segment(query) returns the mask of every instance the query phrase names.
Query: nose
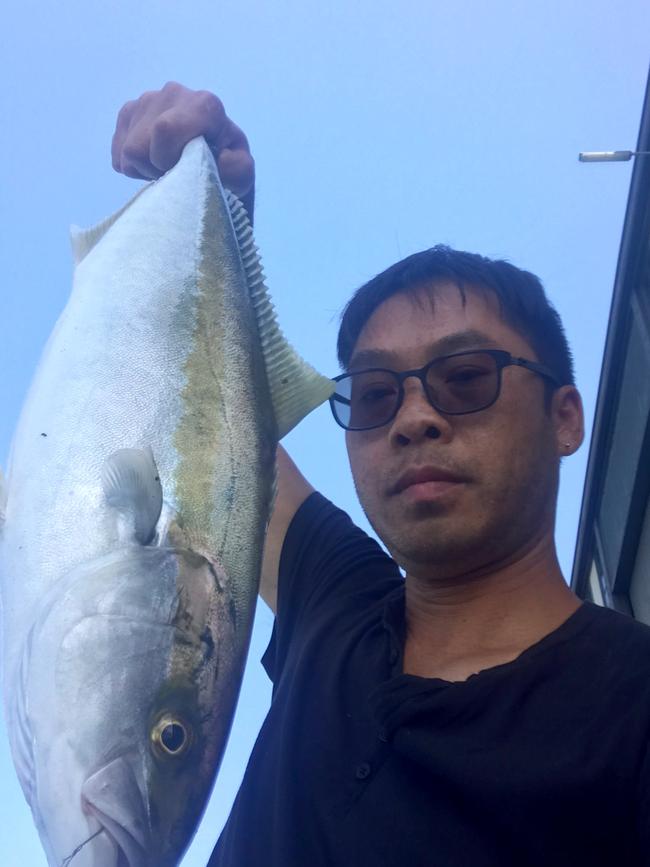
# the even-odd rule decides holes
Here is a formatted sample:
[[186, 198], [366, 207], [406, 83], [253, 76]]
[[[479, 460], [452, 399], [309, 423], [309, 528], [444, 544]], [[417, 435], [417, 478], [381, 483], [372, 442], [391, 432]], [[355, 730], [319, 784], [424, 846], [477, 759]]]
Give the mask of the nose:
[[439, 439], [444, 442], [450, 440], [452, 429], [447, 418], [436, 410], [430, 403], [424, 391], [422, 383], [415, 377], [404, 383], [404, 398], [396, 417], [392, 420], [389, 437], [392, 443], [397, 446], [404, 446], [426, 439]]

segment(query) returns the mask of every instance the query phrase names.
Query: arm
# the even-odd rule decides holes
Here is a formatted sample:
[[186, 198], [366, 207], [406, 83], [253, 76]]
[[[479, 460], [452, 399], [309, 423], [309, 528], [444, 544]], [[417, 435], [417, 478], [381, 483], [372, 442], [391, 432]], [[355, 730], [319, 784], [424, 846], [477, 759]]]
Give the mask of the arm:
[[266, 537], [259, 594], [275, 614], [277, 611], [277, 595], [279, 563], [286, 532], [296, 512], [314, 489], [302, 475], [283, 447], [279, 445], [277, 451], [277, 494]]
[[[193, 91], [171, 81], [158, 91], [150, 91], [124, 105], [119, 113], [112, 143], [112, 160], [114, 169], [130, 177], [148, 180], [157, 178], [176, 164], [186, 143], [200, 135], [204, 136], [214, 153], [222, 183], [242, 200], [252, 222], [253, 217], [255, 168], [246, 136], [228, 117], [219, 98], [206, 91]], [[276, 612], [279, 561], [286, 532], [298, 508], [314, 489], [307, 482], [282, 447], [278, 445], [277, 460], [278, 466], [277, 495], [266, 538], [259, 595]]]

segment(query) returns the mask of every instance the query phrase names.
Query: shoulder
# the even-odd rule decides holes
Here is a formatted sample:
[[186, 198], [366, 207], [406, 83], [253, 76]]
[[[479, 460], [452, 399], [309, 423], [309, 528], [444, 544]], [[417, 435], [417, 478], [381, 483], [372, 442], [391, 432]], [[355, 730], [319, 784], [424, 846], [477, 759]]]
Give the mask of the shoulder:
[[584, 621], [594, 635], [606, 635], [615, 640], [631, 647], [637, 647], [646, 649], [650, 652], [650, 625], [641, 622], [626, 614], [601, 606], [589, 601], [584, 601], [582, 607]]
[[330, 640], [333, 633], [332, 626], [379, 616], [378, 612], [387, 596], [404, 584], [398, 567], [375, 540], [354, 524], [348, 515], [316, 491], [309, 496], [297, 511], [287, 531], [280, 559], [277, 612], [272, 639], [264, 659], [264, 665], [272, 680], [277, 682], [293, 647]]
[[362, 595], [367, 602], [380, 599], [404, 582], [397, 566], [376, 540], [354, 524], [348, 515], [316, 491], [305, 501], [297, 512], [287, 532], [280, 560], [278, 602], [278, 614], [285, 610], [337, 605], [354, 597], [358, 601]]
[[583, 627], [578, 638], [589, 660], [597, 671], [600, 681], [612, 676], [620, 688], [633, 689], [636, 694], [642, 693], [647, 696], [650, 703], [650, 627], [628, 615], [586, 601], [578, 612]]
[[349, 516], [316, 491], [308, 497], [296, 513], [286, 535], [280, 562], [280, 572], [281, 576], [296, 570], [307, 570], [313, 574], [333, 574], [339, 577], [351, 576], [361, 571], [372, 570], [377, 577], [386, 576], [392, 579], [399, 578], [398, 566], [385, 552], [378, 542], [353, 523]]

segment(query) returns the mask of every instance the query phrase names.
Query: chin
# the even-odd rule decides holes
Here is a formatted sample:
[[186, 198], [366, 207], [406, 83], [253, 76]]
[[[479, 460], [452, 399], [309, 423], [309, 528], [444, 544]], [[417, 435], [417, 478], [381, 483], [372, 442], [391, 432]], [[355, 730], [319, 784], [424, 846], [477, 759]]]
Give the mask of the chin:
[[476, 537], [471, 538], [465, 529], [463, 533], [441, 532], [441, 528], [407, 526], [400, 531], [394, 528], [386, 529], [374, 527], [377, 533], [400, 566], [410, 571], [410, 565], [442, 565], [466, 558], [468, 551], [476, 546]]
[[452, 540], [435, 542], [427, 541], [406, 540], [400, 546], [393, 549], [392, 556], [405, 571], [410, 574], [417, 574], [425, 572], [446, 573], [450, 570], [454, 572], [465, 570], [473, 558], [468, 550], [468, 546], [456, 543]]
[[487, 525], [475, 525], [466, 516], [462, 522], [434, 513], [425, 514], [423, 509], [412, 519], [391, 523], [369, 520], [376, 532], [400, 567], [410, 574], [435, 573], [444, 574], [473, 571], [498, 557], [499, 553], [497, 548], [502, 546], [504, 533], [497, 533]]

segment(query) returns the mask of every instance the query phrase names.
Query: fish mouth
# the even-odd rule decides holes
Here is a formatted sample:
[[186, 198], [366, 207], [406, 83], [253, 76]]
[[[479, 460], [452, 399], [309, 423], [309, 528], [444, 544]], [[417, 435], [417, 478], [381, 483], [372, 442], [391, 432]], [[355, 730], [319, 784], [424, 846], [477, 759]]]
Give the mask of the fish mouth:
[[115, 857], [110, 860], [112, 867], [145, 867], [147, 855], [144, 846], [125, 828], [109, 816], [102, 813], [91, 805], [87, 804], [85, 809], [102, 825], [99, 833], [103, 833], [113, 848]]
[[114, 859], [110, 859], [112, 867], [147, 867], [151, 836], [148, 814], [141, 791], [130, 763], [126, 758], [120, 757], [101, 768], [86, 780], [82, 788], [82, 804], [84, 812], [95, 819], [100, 825], [105, 837], [114, 849]]

